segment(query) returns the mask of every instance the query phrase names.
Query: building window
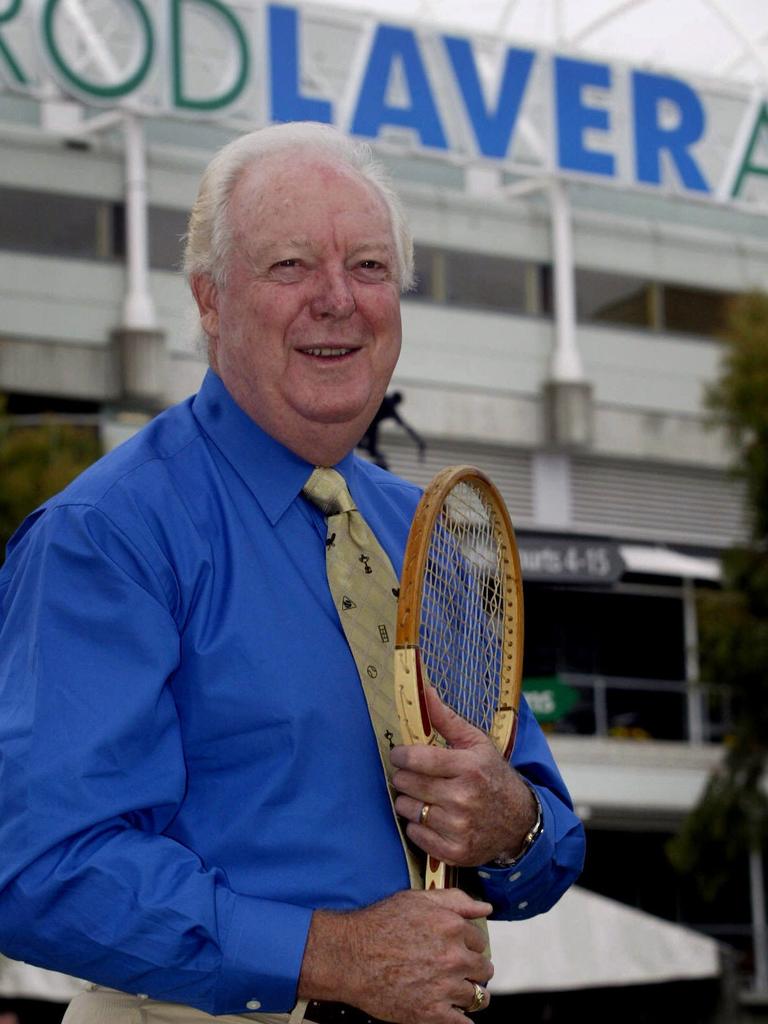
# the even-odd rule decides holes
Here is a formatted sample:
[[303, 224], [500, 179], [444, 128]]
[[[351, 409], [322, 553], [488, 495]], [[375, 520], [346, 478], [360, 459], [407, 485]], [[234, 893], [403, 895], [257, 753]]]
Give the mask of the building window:
[[655, 283], [627, 276], [577, 267], [575, 274], [577, 317], [582, 322], [608, 323], [636, 327], [655, 328], [659, 327], [658, 318], [657, 289]]
[[0, 248], [20, 252], [88, 259], [107, 259], [111, 254], [110, 219], [109, 204], [101, 200], [77, 196], [0, 187]]
[[726, 331], [730, 309], [734, 296], [730, 293], [687, 287], [668, 285], [663, 285], [663, 321], [665, 329], [701, 335], [706, 337], [722, 335]]
[[454, 305], [528, 313], [528, 289], [526, 269], [527, 265], [521, 261], [475, 253], [455, 251], [446, 251], [445, 256], [446, 302]]
[[409, 298], [441, 301], [436, 291], [439, 275], [439, 265], [442, 261], [442, 251], [429, 246], [415, 245], [414, 253], [415, 287], [409, 294]]
[[151, 207], [149, 213], [149, 238], [150, 264], [152, 268], [177, 272], [181, 270], [183, 255], [183, 238], [186, 233], [189, 215], [187, 211], [158, 207]]

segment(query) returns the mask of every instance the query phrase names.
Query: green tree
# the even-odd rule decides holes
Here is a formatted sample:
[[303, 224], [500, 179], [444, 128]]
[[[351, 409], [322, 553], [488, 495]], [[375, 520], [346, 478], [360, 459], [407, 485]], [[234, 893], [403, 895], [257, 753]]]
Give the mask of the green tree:
[[768, 798], [761, 784], [768, 766], [768, 294], [754, 293], [739, 299], [732, 308], [720, 378], [708, 391], [707, 400], [714, 424], [725, 429], [735, 455], [734, 471], [745, 483], [749, 541], [726, 552], [723, 560], [724, 584], [722, 591], [701, 594], [699, 601], [702, 679], [727, 687], [734, 706], [734, 724], [720, 768], [711, 777], [701, 799], [668, 849], [673, 863], [679, 870], [694, 875], [705, 898], [715, 898], [735, 869], [743, 869], [745, 857], [763, 850], [768, 836]]
[[5, 405], [0, 395], [0, 562], [9, 537], [25, 516], [45, 500], [60, 490], [101, 454], [97, 431], [92, 428], [57, 422], [53, 418], [31, 425], [21, 425], [5, 413]]

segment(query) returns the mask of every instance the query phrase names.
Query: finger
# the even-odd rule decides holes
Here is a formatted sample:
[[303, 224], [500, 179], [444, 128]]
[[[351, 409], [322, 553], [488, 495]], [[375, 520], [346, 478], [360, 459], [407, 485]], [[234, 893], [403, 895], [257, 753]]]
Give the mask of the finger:
[[[451, 749], [435, 746], [427, 746], [423, 744], [395, 746], [390, 753], [390, 761], [394, 768], [406, 769], [430, 776], [451, 777], [462, 773], [467, 762], [467, 751]], [[491, 743], [488, 739], [484, 737], [485, 744]]]
[[485, 987], [479, 983], [468, 981], [467, 983], [470, 993], [463, 1005], [465, 1014], [478, 1012], [487, 1008], [490, 1001], [490, 995]]
[[493, 905], [483, 900], [476, 900], [458, 888], [449, 889], [432, 889], [419, 891], [419, 897], [435, 902], [467, 919], [475, 919], [489, 916], [493, 911]]
[[443, 703], [434, 687], [428, 686], [425, 689], [428, 714], [432, 725], [451, 747], [462, 749], [472, 747], [478, 742], [486, 739], [485, 734], [480, 730], [471, 725], [463, 718]]
[[485, 957], [487, 945], [487, 939], [483, 929], [479, 927], [476, 920], [474, 921], [466, 921], [463, 932], [463, 938], [467, 949], [474, 953], [479, 954], [483, 957], [483, 962], [477, 968], [472, 976], [479, 978], [484, 977], [490, 963]]
[[457, 1006], [451, 1008], [446, 1015], [446, 1024], [468, 1024], [468, 1020], [464, 1010]]
[[472, 866], [483, 861], [474, 860], [474, 851], [463, 833], [449, 832], [450, 823], [444, 826], [447, 831], [437, 831], [435, 827], [425, 827], [408, 821], [405, 828], [408, 838], [420, 848], [431, 856], [450, 865], [463, 866]]
[[411, 798], [420, 804], [426, 802], [431, 805], [439, 803], [450, 798], [451, 786], [457, 785], [456, 780], [451, 781], [422, 775], [399, 768], [392, 776], [392, 785], [399, 793]]
[[436, 828], [439, 824], [438, 819], [442, 814], [435, 805], [427, 801], [400, 794], [395, 798], [395, 809], [398, 814], [409, 823], [425, 828]]

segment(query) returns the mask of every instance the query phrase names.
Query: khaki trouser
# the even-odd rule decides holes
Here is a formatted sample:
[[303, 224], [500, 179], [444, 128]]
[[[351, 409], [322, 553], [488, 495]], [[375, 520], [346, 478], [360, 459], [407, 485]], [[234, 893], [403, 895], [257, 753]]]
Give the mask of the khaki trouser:
[[143, 995], [134, 995], [91, 984], [81, 993], [74, 997], [64, 1016], [62, 1024], [205, 1024], [246, 1024], [253, 1021], [262, 1024], [288, 1024], [293, 1021], [298, 1024], [303, 1016], [303, 1012], [291, 1014], [248, 1013], [214, 1016], [200, 1010], [181, 1004], [155, 1000]]

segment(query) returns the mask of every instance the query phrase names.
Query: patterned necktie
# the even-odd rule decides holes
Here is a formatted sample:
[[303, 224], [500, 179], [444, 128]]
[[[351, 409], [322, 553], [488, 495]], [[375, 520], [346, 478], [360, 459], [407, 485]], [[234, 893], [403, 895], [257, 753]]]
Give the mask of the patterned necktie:
[[[391, 803], [394, 799], [390, 780], [392, 773], [388, 751], [402, 742], [399, 722], [394, 701], [394, 635], [399, 584], [389, 559], [355, 505], [343, 478], [336, 470], [317, 467], [302, 491], [319, 508], [327, 518], [326, 567], [329, 586], [342, 626], [357, 667], [378, 745]], [[406, 857], [412, 888], [423, 888], [423, 877], [418, 854], [407, 840], [393, 804], [392, 810]]]

